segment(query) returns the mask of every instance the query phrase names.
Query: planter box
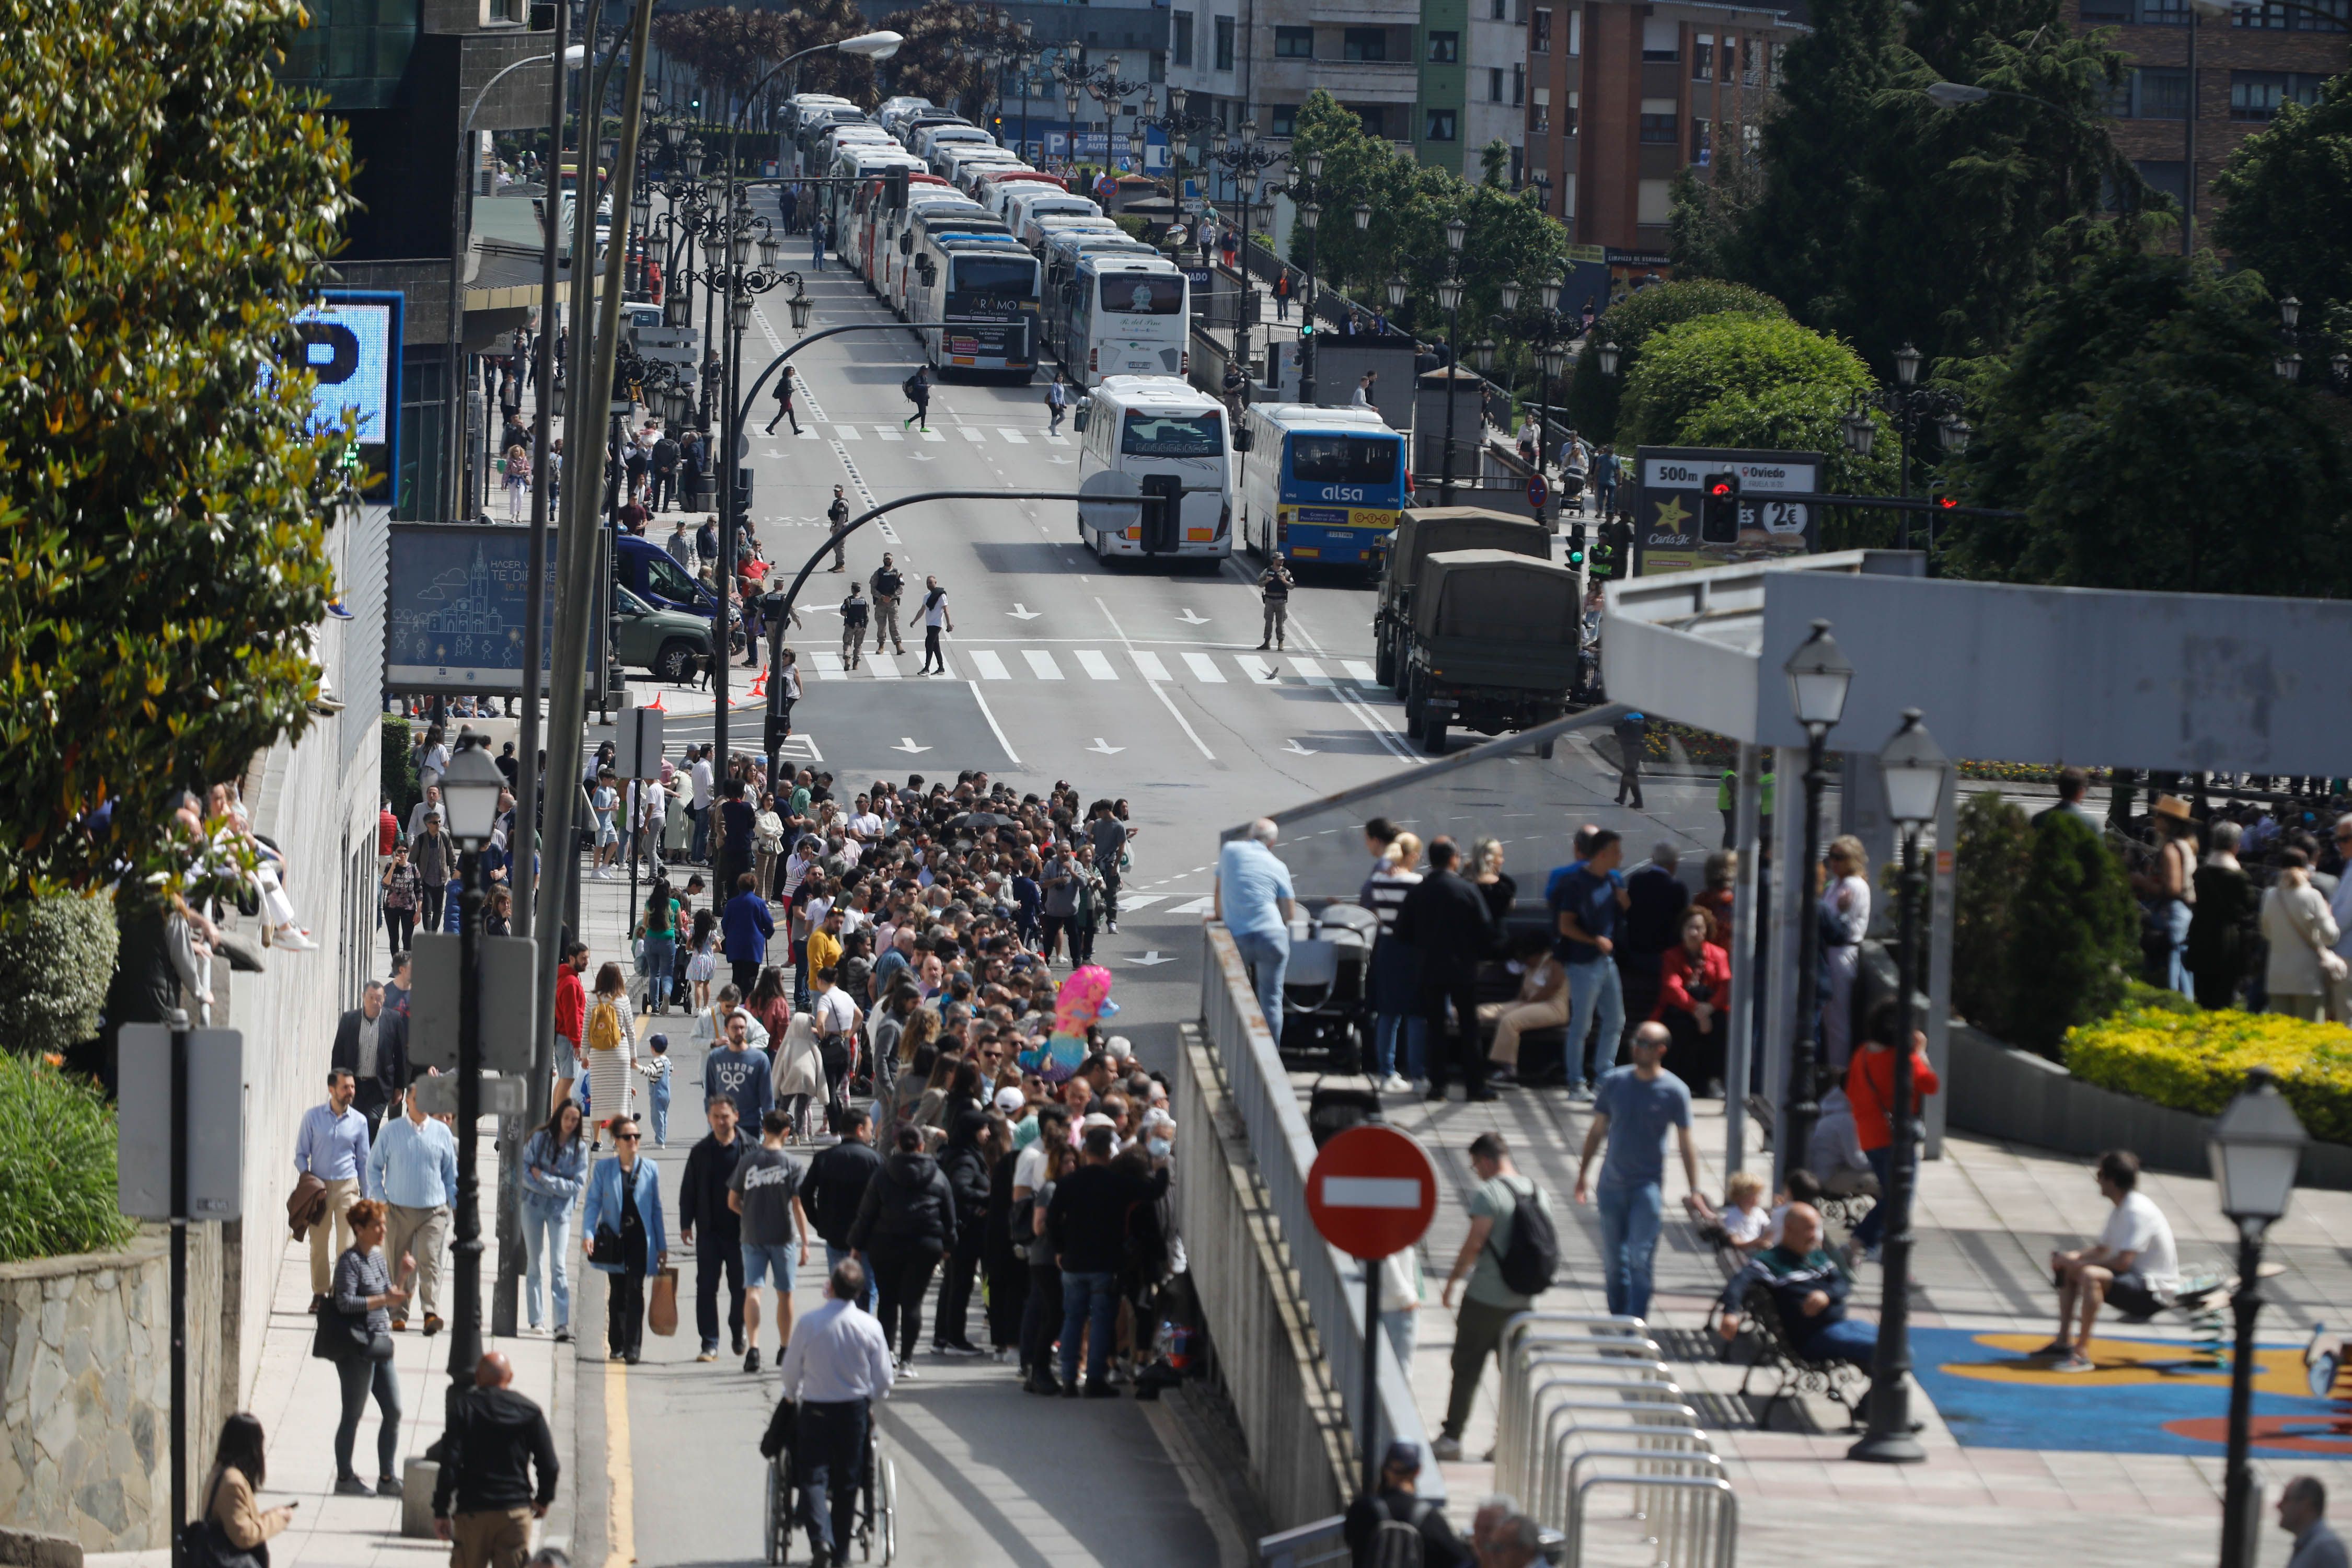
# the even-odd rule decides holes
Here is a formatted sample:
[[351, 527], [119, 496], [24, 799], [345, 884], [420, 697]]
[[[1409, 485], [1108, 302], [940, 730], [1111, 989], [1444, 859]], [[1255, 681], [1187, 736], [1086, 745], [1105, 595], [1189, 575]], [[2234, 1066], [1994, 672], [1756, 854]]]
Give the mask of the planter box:
[[[2210, 1120], [2077, 1080], [2062, 1065], [2006, 1045], [1956, 1019], [1949, 1029], [1950, 1064], [1945, 1078], [1949, 1127], [2070, 1154], [2092, 1156], [2112, 1148], [2130, 1149], [2150, 1169], [2200, 1176], [2210, 1173], [2205, 1147]], [[2298, 1184], [2330, 1190], [2352, 1190], [2352, 1147], [2313, 1142], [2305, 1150]]]

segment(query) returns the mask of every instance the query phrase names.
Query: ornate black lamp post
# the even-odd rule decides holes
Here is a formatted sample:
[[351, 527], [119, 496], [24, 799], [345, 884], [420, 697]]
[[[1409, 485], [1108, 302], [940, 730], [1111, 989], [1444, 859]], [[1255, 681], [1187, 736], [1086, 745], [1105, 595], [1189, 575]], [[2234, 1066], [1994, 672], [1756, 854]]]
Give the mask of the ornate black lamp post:
[[1810, 906], [1813, 897], [1812, 878], [1820, 855], [1820, 808], [1826, 784], [1826, 737], [1841, 718], [1854, 671], [1831, 636], [1829, 621], [1814, 620], [1810, 636], [1785, 663], [1795, 715], [1808, 732], [1808, 760], [1803, 780], [1805, 808], [1802, 857], [1797, 870], [1799, 945], [1795, 1020], [1781, 1126], [1776, 1143], [1778, 1174], [1804, 1163], [1811, 1131], [1819, 1115], [1817, 1074], [1819, 924]]

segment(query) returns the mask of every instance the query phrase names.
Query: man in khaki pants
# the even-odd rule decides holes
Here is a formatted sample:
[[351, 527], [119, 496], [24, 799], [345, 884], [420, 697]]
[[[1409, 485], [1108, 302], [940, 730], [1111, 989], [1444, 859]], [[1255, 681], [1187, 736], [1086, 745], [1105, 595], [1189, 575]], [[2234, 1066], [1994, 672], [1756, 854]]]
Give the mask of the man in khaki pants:
[[[388, 1119], [371, 1159], [372, 1186], [388, 1205], [386, 1257], [394, 1258], [414, 1253], [419, 1269], [415, 1298], [425, 1311], [423, 1331], [430, 1337], [444, 1326], [437, 1310], [442, 1250], [447, 1234], [457, 1184], [457, 1146], [454, 1131], [441, 1121], [425, 1115], [414, 1091], [406, 1095], [404, 1113]], [[395, 1307], [391, 1323], [395, 1331], [406, 1328], [405, 1307]]]
[[528, 1559], [532, 1522], [544, 1517], [555, 1493], [560, 1467], [547, 1421], [535, 1402], [512, 1390], [513, 1370], [506, 1356], [492, 1351], [478, 1362], [473, 1386], [456, 1402], [447, 1429], [433, 1500], [436, 1535], [453, 1545], [451, 1568], [522, 1568]]
[[339, 1068], [329, 1070], [327, 1101], [306, 1111], [299, 1131], [294, 1161], [298, 1173], [314, 1175], [325, 1185], [325, 1208], [310, 1232], [312, 1311], [331, 1289], [333, 1262], [353, 1241], [347, 1211], [362, 1196], [371, 1151], [367, 1118], [354, 1108], [355, 1084], [352, 1071]]

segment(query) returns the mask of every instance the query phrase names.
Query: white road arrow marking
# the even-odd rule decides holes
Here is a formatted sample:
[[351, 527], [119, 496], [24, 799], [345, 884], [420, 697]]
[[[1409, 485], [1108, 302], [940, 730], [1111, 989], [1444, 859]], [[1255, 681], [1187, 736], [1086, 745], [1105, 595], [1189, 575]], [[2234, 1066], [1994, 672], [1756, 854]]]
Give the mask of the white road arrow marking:
[[1073, 459], [1062, 457], [1055, 457], [1049, 459], [1052, 464], [1066, 466], [1072, 463]]
[[933, 748], [916, 744], [910, 737], [902, 737], [901, 743], [889, 749], [900, 751], [910, 755], [919, 754]]
[[1181, 611], [1177, 618], [1183, 623], [1195, 626], [1208, 624], [1208, 617], [1200, 616], [1188, 606]]
[[1028, 610], [1024, 603], [1016, 601], [1014, 607], [1006, 613], [1012, 617], [1024, 620], [1037, 618], [1042, 613]]
[[930, 455], [919, 452], [908, 455], [907, 461], [929, 462], [935, 460]]
[[1305, 756], [1318, 754], [1314, 751], [1304, 747], [1295, 739], [1290, 739], [1282, 749], [1288, 752]]
[[1103, 737], [1097, 737], [1094, 744], [1086, 750], [1108, 756], [1122, 752], [1127, 748], [1111, 746]]
[[1164, 956], [1157, 950], [1150, 950], [1139, 957], [1128, 959], [1125, 963], [1138, 966], [1153, 966], [1176, 961], [1171, 956]]

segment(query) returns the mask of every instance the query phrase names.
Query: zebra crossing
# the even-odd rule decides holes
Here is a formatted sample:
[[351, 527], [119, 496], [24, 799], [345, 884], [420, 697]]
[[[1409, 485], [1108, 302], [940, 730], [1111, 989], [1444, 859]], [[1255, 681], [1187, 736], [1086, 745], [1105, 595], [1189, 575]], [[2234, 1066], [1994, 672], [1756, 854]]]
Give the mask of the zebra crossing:
[[[1018, 647], [1007, 654], [993, 647], [950, 644], [950, 675], [987, 682], [1029, 679], [1043, 682], [1118, 682], [1133, 678], [1149, 683], [1340, 689], [1387, 696], [1370, 660], [1235, 652], [1181, 651], [1171, 661], [1157, 650], [1134, 647]], [[807, 656], [818, 680], [916, 679], [888, 653], [866, 652], [856, 671], [847, 669], [837, 649], [814, 649]]]
[[1066, 448], [1072, 445], [1069, 436], [1011, 427], [985, 427], [961, 426], [918, 430], [895, 423], [880, 423], [867, 426], [812, 420], [800, 428], [796, 439], [814, 442], [824, 438], [819, 426], [830, 431], [833, 439], [846, 442], [872, 439], [888, 443], [922, 442], [943, 443], [949, 440], [949, 428], [957, 431], [964, 441], [976, 446], [990, 445], [992, 436], [1000, 443], [1022, 447], [1034, 443]]

